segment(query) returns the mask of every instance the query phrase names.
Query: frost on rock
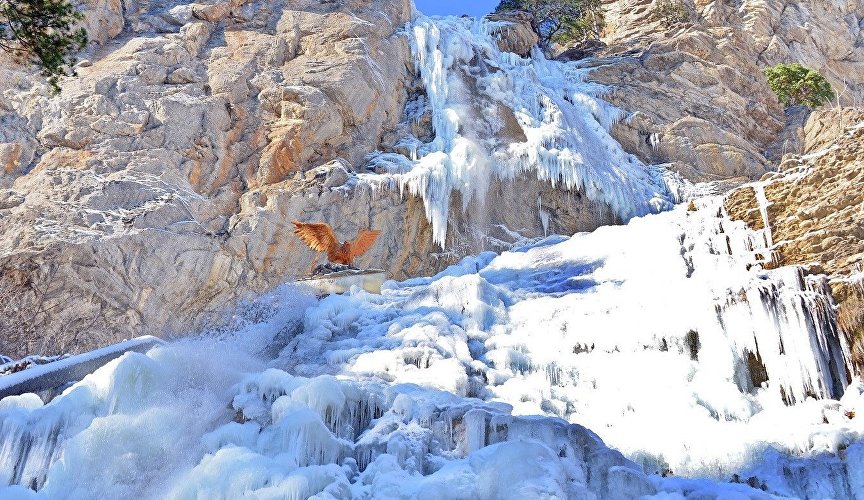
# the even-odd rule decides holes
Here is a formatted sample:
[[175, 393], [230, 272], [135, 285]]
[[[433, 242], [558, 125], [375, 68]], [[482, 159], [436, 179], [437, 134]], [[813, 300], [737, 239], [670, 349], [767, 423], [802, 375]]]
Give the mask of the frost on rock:
[[[574, 64], [547, 60], [539, 51], [527, 59], [500, 50], [491, 34], [491, 23], [485, 19], [457, 18], [431, 19], [420, 15], [409, 28], [416, 64], [428, 98], [422, 101], [431, 111], [434, 139], [426, 144], [411, 136], [399, 143], [411, 152], [411, 159], [390, 153], [375, 155], [370, 159], [370, 168], [390, 172], [381, 175], [365, 174], [361, 177], [370, 182], [394, 184], [424, 199], [426, 217], [432, 224], [434, 241], [443, 247], [445, 243], [452, 191], [460, 192], [464, 210], [472, 199], [483, 199], [492, 179], [511, 179], [523, 172], [533, 172], [541, 180], [586, 194], [590, 199], [608, 204], [621, 220], [670, 208], [675, 197], [667, 186], [667, 177], [625, 152], [607, 131], [620, 116], [620, 111], [598, 98], [603, 88], [583, 81], [586, 70]], [[412, 101], [405, 112], [410, 116], [419, 114], [414, 108], [420, 105]]]

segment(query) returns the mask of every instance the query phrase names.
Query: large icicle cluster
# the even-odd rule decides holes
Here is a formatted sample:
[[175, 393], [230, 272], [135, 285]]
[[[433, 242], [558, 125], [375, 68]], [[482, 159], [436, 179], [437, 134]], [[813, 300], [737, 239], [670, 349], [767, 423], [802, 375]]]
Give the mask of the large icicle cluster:
[[[666, 214], [636, 219], [624, 228], [609, 227], [563, 240], [554, 238], [522, 251], [469, 258], [438, 276], [394, 285], [381, 296], [332, 297], [307, 315], [307, 336], [296, 340], [301, 359], [325, 358], [337, 372], [432, 386], [461, 395], [504, 401], [514, 406], [516, 414], [552, 414], [598, 431], [602, 438], [652, 470], [692, 474], [727, 474], [755, 460], [762, 449], [773, 443], [791, 453], [807, 452], [806, 424], [780, 425], [791, 402], [811, 410], [812, 425], [822, 421], [821, 404], [807, 398], [839, 398], [849, 380], [848, 352], [844, 339], [838, 334], [829, 297], [821, 279], [805, 278], [794, 268], [763, 271], [759, 264], [765, 252], [764, 236], [718, 215], [719, 200], [711, 199], [696, 213], [680, 208]], [[291, 367], [311, 375], [321, 370], [301, 363]]]
[[[30, 395], [0, 401], [0, 479], [17, 486], [0, 490], [2, 498], [274, 498], [495, 498], [632, 498], [640, 495], [749, 498], [790, 497], [848, 498], [864, 494], [864, 385], [847, 385], [848, 353], [834, 326], [833, 310], [820, 280], [804, 278], [796, 268], [762, 271], [765, 237], [721, 216], [718, 199], [707, 199], [696, 213], [681, 208], [569, 238], [551, 237], [517, 251], [471, 257], [435, 277], [388, 283], [380, 296], [357, 290], [345, 295], [297, 301], [296, 290], [279, 293], [236, 334], [181, 342], [116, 360], [46, 405]], [[274, 340], [282, 338], [281, 354], [264, 356]]]
[[417, 67], [427, 94], [426, 103], [431, 110], [434, 139], [425, 144], [412, 137], [404, 139], [413, 149], [412, 160], [395, 158], [392, 154], [376, 157], [371, 161], [378, 166], [391, 164], [392, 174], [360, 176], [371, 182], [393, 182], [424, 199], [426, 214], [432, 225], [434, 241], [441, 245], [445, 243], [452, 191], [460, 191], [465, 209], [471, 199], [483, 199], [493, 178], [511, 179], [522, 172], [533, 172], [541, 180], [585, 193], [592, 200], [609, 205], [622, 220], [669, 208], [672, 199], [661, 172], [648, 167], [624, 151], [607, 131], [621, 113], [597, 97], [602, 88], [582, 81], [586, 71], [573, 64], [549, 61], [539, 52], [527, 59], [500, 50], [490, 33], [493, 23], [484, 19], [458, 18], [431, 19], [420, 15], [410, 28]]
[[[656, 491], [646, 476], [631, 462], [607, 447], [589, 430], [552, 419], [535, 420], [511, 416], [507, 405], [465, 401], [453, 395], [407, 385], [388, 386], [378, 383], [359, 383], [322, 375], [312, 379], [293, 377], [282, 371], [273, 369], [246, 378], [233, 404], [239, 421], [224, 425], [204, 437], [209, 455], [179, 481], [172, 498], [239, 497], [253, 493], [259, 497], [304, 498], [320, 493], [327, 498], [577, 498], [606, 497], [617, 492], [630, 496]], [[503, 481], [496, 479], [500, 467], [516, 457], [530, 461]]]
[[[0, 405], [0, 440], [4, 453], [0, 471], [18, 473], [13, 477], [2, 477], [3, 483], [29, 486], [0, 487], [1, 498], [286, 498], [290, 499], [321, 498], [586, 498], [633, 497], [657, 491], [650, 478], [618, 452], [609, 448], [590, 430], [555, 419], [511, 416], [509, 404], [481, 402], [410, 384], [389, 385], [381, 381], [363, 381], [327, 376], [302, 379], [250, 359], [246, 339], [236, 338], [231, 341], [194, 340], [155, 349], [147, 356], [133, 352], [99, 370], [46, 406], [34, 395], [6, 398]], [[505, 479], [499, 477], [502, 468], [517, 462]]]

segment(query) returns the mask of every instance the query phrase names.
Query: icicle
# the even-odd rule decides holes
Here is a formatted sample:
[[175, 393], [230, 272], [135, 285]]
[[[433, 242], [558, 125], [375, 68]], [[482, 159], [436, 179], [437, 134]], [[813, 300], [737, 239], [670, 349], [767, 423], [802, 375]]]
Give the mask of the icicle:
[[541, 223], [544, 233], [544, 237], [548, 236], [549, 225], [550, 219], [550, 213], [542, 209], [542, 198], [538, 195], [538, 211]]
[[[763, 231], [766, 247], [770, 250], [773, 245], [773, 239], [771, 227], [767, 209], [769, 205], [765, 192], [763, 183], [753, 183], [754, 194], [758, 204], [764, 228]], [[768, 258], [770, 258], [770, 252]]]
[[470, 453], [486, 446], [486, 424], [488, 416], [485, 411], [478, 409], [474, 409], [467, 412], [464, 416], [464, 423], [466, 430], [466, 452]]
[[[426, 89], [435, 139], [420, 151], [411, 171], [392, 174], [410, 193], [423, 199], [427, 218], [432, 224], [434, 241], [443, 247], [445, 243], [452, 191], [461, 192], [464, 210], [472, 198], [482, 199], [493, 178], [510, 179], [524, 172], [533, 172], [539, 180], [586, 193], [590, 199], [608, 204], [622, 220], [670, 208], [672, 197], [665, 185], [633, 156], [626, 154], [607, 132], [614, 122], [621, 119], [622, 112], [599, 99], [600, 86], [584, 82], [585, 71], [575, 66], [547, 60], [538, 50], [530, 59], [499, 51], [486, 20], [434, 19], [419, 17], [414, 23], [412, 44], [417, 68]], [[498, 116], [502, 103], [506, 113], [512, 113], [525, 140], [521, 142], [494, 144], [487, 138], [497, 136], [503, 125]]]
[[660, 144], [660, 141], [659, 134], [655, 133], [651, 133], [649, 136], [649, 142], [652, 149], [652, 150], [656, 152], [659, 148]]
[[49, 467], [61, 454], [60, 437], [66, 425], [64, 419], [49, 418], [43, 421], [29, 422], [25, 419], [19, 419], [10, 416], [0, 421], [0, 485], [21, 485], [35, 489], [42, 488]]
[[[719, 316], [722, 328], [738, 347], [742, 364], [748, 364], [747, 357], [752, 356], [761, 364], [770, 385], [774, 387], [787, 404], [801, 402], [808, 396], [819, 398], [838, 398], [845, 389], [851, 369], [848, 346], [836, 327], [836, 318], [826, 285], [816, 278], [805, 278], [801, 269], [792, 267], [770, 271], [761, 279], [753, 281], [743, 293], [743, 298], [721, 306]], [[751, 381], [759, 379], [752, 365], [749, 369]]]

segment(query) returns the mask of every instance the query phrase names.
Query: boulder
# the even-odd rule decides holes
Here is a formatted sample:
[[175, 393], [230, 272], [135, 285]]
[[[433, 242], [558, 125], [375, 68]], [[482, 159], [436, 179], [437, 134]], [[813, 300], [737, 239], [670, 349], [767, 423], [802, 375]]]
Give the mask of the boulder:
[[487, 15], [486, 19], [492, 22], [492, 31], [495, 36], [500, 50], [517, 54], [523, 57], [530, 57], [532, 50], [538, 45], [539, 39], [531, 24], [532, 15], [524, 11], [504, 11]]
[[567, 48], [555, 57], [556, 60], [564, 62], [578, 61], [579, 60], [594, 56], [607, 47], [605, 43], [600, 40], [593, 39], [580, 42]]

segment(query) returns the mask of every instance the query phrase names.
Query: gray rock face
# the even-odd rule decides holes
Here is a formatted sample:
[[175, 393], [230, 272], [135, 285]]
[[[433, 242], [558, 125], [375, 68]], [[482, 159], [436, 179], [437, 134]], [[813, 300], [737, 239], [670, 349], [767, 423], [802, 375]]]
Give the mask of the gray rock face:
[[[410, 63], [409, 44], [398, 32], [413, 12], [409, 2], [355, 0], [338, 5], [308, 0], [275, 9], [270, 2], [233, 0], [206, 4], [152, 3], [88, 2], [84, 24], [97, 44], [78, 68], [80, 78], [64, 80], [62, 95], [53, 97], [23, 69], [6, 62], [0, 68], [3, 91], [0, 107], [0, 279], [22, 307], [38, 311], [25, 322], [107, 330], [117, 339], [139, 333], [184, 332], [204, 313], [213, 311], [250, 291], [278, 284], [257, 275], [269, 262], [250, 263], [248, 251], [232, 242], [230, 221], [241, 209], [244, 195], [281, 182], [338, 156], [357, 164], [401, 118]], [[11, 345], [1, 351], [73, 349], [87, 346], [86, 338], [77, 346]], [[285, 232], [255, 235], [255, 241], [291, 236]], [[106, 340], [93, 332], [94, 343]]]
[[[828, 276], [839, 314], [838, 324], [847, 336], [852, 349], [852, 361], [859, 369], [864, 366], [864, 296], [861, 285], [861, 267], [864, 260], [864, 195], [860, 187], [864, 182], [864, 108], [840, 108], [832, 110], [818, 110], [809, 116], [801, 134], [802, 148], [808, 155], [788, 155], [778, 171], [766, 174], [758, 185], [746, 185], [729, 193], [725, 205], [730, 216], [744, 221], [753, 228], [769, 227], [772, 240], [772, 265], [805, 265], [812, 274], [824, 274]], [[765, 197], [761, 204], [757, 188]]]
[[837, 92], [843, 105], [860, 105], [864, 96], [864, 3], [856, 0], [841, 0], [830, 2], [815, 0], [773, 2], [761, 0], [746, 0], [740, 9], [719, 1], [709, 2], [704, 1], [698, 2], [707, 21], [715, 24], [743, 22], [742, 30], [749, 52], [758, 58], [759, 66], [764, 67], [784, 63], [797, 62], [814, 69], [825, 75]]
[[[65, 80], [61, 96], [50, 97], [39, 80], [8, 61], [0, 66], [4, 90], [0, 104], [0, 252], [0, 295], [11, 298], [2, 313], [0, 351], [8, 353], [74, 351], [141, 334], [181, 334], [220, 322], [226, 309], [238, 300], [273, 287], [305, 271], [313, 255], [292, 233], [292, 219], [331, 222], [342, 239], [352, 238], [361, 227], [383, 229], [382, 237], [359, 264], [387, 268], [395, 278], [434, 273], [469, 253], [505, 249], [516, 238], [589, 230], [616, 220], [609, 209], [526, 176], [511, 183], [495, 183], [485, 200], [473, 200], [464, 212], [459, 198], [452, 200], [452, 219], [445, 252], [433, 244], [422, 201], [402, 194], [398, 188], [356, 183], [356, 172], [371, 151], [392, 149], [406, 128], [408, 86], [416, 85], [408, 39], [401, 32], [413, 12], [409, 1], [357, 0], [335, 3], [299, 0], [275, 9], [271, 2], [233, 0], [208, 3], [146, 3], [90, 2], [84, 23], [99, 44], [83, 55], [78, 78]], [[535, 43], [515, 24], [516, 50], [528, 50]], [[407, 125], [429, 140], [428, 118]]]
[[[617, 222], [612, 210], [578, 194], [559, 189], [537, 181], [533, 175], [525, 174], [513, 181], [495, 181], [485, 199], [474, 199], [463, 212], [461, 199], [457, 196], [451, 200], [452, 223], [448, 228], [446, 252], [432, 242], [431, 226], [426, 219], [422, 199], [401, 195], [398, 189], [377, 188], [367, 183], [350, 182], [334, 187], [345, 175], [344, 165], [336, 162], [309, 172], [301, 177], [244, 194], [240, 212], [232, 218], [227, 246], [232, 253], [244, 254], [263, 286], [308, 268], [314, 254], [298, 239], [291, 236], [290, 218], [329, 221], [342, 241], [353, 238], [360, 229], [372, 227], [383, 231], [370, 252], [356, 261], [359, 267], [386, 267], [394, 277], [401, 278], [434, 273], [468, 255], [488, 250], [502, 251], [516, 238], [543, 236], [547, 234], [569, 234]], [[518, 234], [513, 234], [509, 228], [518, 228]]]
[[490, 14], [486, 18], [495, 23], [493, 28], [498, 44], [500, 50], [517, 54], [523, 57], [528, 57], [539, 42], [539, 37], [534, 31], [531, 25], [531, 16], [527, 12], [517, 11], [506, 11], [506, 12]]

